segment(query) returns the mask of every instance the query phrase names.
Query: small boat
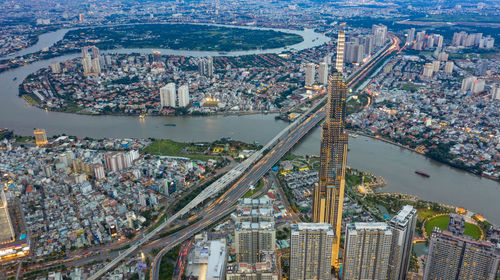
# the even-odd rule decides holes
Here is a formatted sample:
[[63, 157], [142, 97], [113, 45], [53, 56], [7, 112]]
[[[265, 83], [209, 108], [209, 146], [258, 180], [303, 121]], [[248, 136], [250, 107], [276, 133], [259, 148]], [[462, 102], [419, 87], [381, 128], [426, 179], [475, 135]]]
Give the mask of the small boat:
[[176, 124], [173, 124], [168, 123], [164, 124], [164, 126], [176, 126]]
[[430, 175], [423, 171], [418, 170], [416, 171], [415, 172], [415, 173], [424, 177], [428, 177], [426, 178], [430, 177]]
[[356, 138], [359, 136], [356, 134], [349, 134], [349, 136], [351, 136], [352, 138]]
[[17, 77], [15, 77], [14, 76], [13, 81], [17, 80]]

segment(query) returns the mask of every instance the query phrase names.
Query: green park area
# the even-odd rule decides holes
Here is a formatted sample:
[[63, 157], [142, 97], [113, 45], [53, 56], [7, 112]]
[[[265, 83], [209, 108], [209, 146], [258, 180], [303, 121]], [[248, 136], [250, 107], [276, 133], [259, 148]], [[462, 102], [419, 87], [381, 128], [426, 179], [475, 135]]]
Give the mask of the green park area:
[[126, 48], [157, 48], [183, 50], [218, 51], [250, 50], [259, 49], [279, 48], [299, 43], [303, 41], [302, 36], [294, 34], [271, 30], [263, 30], [207, 25], [185, 24], [139, 24], [135, 25], [127, 25], [83, 28], [70, 31], [65, 35], [64, 40], [75, 43], [81, 42], [96, 41], [96, 46], [103, 49]]
[[190, 143], [178, 142], [168, 139], [162, 139], [160, 140], [155, 140], [148, 146], [141, 151], [144, 153], [152, 155], [170, 156], [185, 157], [194, 160], [199, 160], [206, 161], [210, 159], [218, 160], [218, 162], [226, 160], [222, 157], [230, 157], [237, 158], [241, 160], [240, 153], [246, 150], [256, 151], [262, 147], [256, 143], [250, 144], [233, 140], [219, 140], [212, 142], [202, 142]]
[[[440, 215], [442, 216], [437, 216], [429, 219], [425, 224], [425, 229], [427, 236], [430, 236], [432, 230], [436, 227], [442, 230], [447, 230], [449, 221], [449, 215]], [[465, 232], [464, 234], [473, 238], [477, 240], [481, 238], [481, 231], [480, 229], [477, 225], [469, 223], [466, 222], [465, 227]]]
[[206, 161], [210, 159], [219, 159], [219, 155], [209, 155], [201, 153], [190, 152], [194, 149], [189, 148], [195, 144], [177, 142], [172, 140], [166, 139], [161, 140], [156, 140], [150, 145], [143, 149], [144, 153], [155, 155], [170, 156], [184, 157], [189, 158], [195, 160], [199, 160]]

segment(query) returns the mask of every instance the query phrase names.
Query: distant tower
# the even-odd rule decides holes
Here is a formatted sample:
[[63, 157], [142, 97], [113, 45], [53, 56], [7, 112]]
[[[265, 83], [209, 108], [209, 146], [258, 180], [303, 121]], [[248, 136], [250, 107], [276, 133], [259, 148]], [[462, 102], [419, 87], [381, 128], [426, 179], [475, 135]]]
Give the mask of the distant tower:
[[332, 246], [335, 236], [331, 225], [326, 223], [300, 223], [291, 225], [290, 264], [290, 280], [302, 280], [306, 279], [327, 280], [331, 280], [331, 260]]
[[315, 80], [315, 76], [316, 68], [315, 70], [316, 65], [314, 63], [310, 63], [306, 65], [305, 86], [311, 86], [314, 84]]
[[327, 85], [328, 83], [328, 66], [327, 62], [323, 62], [319, 64], [318, 78], [318, 82], [323, 85]]
[[46, 133], [45, 129], [34, 129], [35, 142], [37, 146], [44, 146], [48, 144], [48, 139], [47, 141]]
[[188, 106], [189, 102], [189, 90], [188, 85], [183, 85], [178, 88], [178, 97], [179, 107], [184, 107]]
[[175, 83], [170, 83], [165, 86], [161, 88], [160, 89], [160, 102], [161, 108], [166, 107], [176, 107], [176, 92]]
[[[342, 211], [344, 198], [345, 178], [345, 171], [347, 158], [348, 136], [344, 129], [345, 121], [345, 110], [347, 94], [347, 86], [342, 80], [342, 72], [335, 72], [329, 77], [328, 96], [326, 118], [322, 126], [319, 179], [319, 183], [314, 187], [313, 194], [313, 221], [316, 223], [329, 223], [333, 228], [335, 236], [332, 248], [332, 265], [338, 266], [339, 247], [340, 243]], [[344, 68], [338, 63], [342, 61], [343, 50], [337, 52], [337, 69]], [[343, 48], [343, 30], [339, 35], [339, 44], [342, 43], [340, 49]]]
[[337, 70], [339, 73], [343, 73], [344, 54], [345, 36], [345, 30], [344, 32], [345, 25], [343, 22], [340, 26], [339, 35], [338, 33], [337, 50], [336, 62], [335, 66]]

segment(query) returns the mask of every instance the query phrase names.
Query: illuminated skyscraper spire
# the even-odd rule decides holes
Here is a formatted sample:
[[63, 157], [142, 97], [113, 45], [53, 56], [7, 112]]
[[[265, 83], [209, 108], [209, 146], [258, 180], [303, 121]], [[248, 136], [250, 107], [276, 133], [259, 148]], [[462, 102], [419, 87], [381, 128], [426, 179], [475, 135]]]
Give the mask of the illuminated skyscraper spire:
[[[332, 265], [338, 266], [339, 247], [341, 232], [341, 227], [342, 211], [344, 196], [346, 159], [347, 159], [348, 136], [344, 129], [345, 117], [345, 107], [347, 95], [347, 85], [342, 81], [342, 72], [335, 72], [329, 77], [328, 92], [328, 100], [326, 112], [326, 118], [322, 126], [322, 133], [320, 159], [319, 182], [314, 188], [313, 207], [313, 221], [317, 223], [328, 223], [332, 225], [335, 235], [332, 250]], [[342, 31], [339, 35], [339, 42], [343, 45], [339, 48], [342, 52], [337, 53], [337, 69], [342, 69], [344, 32]]]

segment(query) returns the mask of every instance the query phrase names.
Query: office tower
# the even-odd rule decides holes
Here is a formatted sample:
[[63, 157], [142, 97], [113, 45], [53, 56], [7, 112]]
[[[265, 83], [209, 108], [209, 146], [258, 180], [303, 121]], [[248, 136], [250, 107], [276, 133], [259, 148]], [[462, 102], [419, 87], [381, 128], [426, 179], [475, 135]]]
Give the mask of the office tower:
[[345, 30], [344, 32], [345, 24], [341, 24], [338, 36], [337, 45], [337, 51], [336, 62], [335, 67], [339, 73], [343, 73], [344, 55], [345, 35]]
[[500, 247], [486, 241], [477, 241], [467, 237], [455, 236], [450, 232], [436, 229], [432, 233], [430, 239], [429, 252], [425, 264], [424, 275], [423, 280], [446, 279], [476, 279], [495, 280], [497, 270], [500, 263]]
[[188, 106], [190, 98], [189, 97], [189, 90], [188, 85], [183, 85], [178, 88], [178, 93], [179, 107], [184, 107]]
[[306, 87], [311, 86], [314, 84], [315, 80], [315, 76], [316, 68], [315, 70], [316, 65], [313, 63], [309, 63], [306, 65], [305, 76], [305, 85]]
[[59, 73], [60, 73], [61, 69], [60, 68], [60, 63], [58, 62], [53, 62], [51, 63], [51, 67], [52, 73], [56, 74]]
[[307, 279], [326, 280], [331, 280], [332, 246], [335, 236], [332, 226], [327, 223], [300, 223], [291, 225], [290, 260], [290, 280], [303, 280]]
[[408, 36], [406, 41], [406, 45], [412, 45], [413, 42], [415, 38], [415, 30], [416, 32], [415, 28], [411, 28], [408, 32]]
[[37, 146], [44, 146], [48, 144], [48, 139], [47, 141], [46, 133], [45, 129], [34, 129], [35, 142]]
[[432, 62], [433, 68], [433, 72], [439, 72], [440, 66], [440, 61], [438, 60], [436, 60]]
[[373, 34], [375, 38], [375, 46], [383, 46], [386, 40], [387, 36], [387, 26], [380, 24], [373, 24], [372, 27]]
[[344, 252], [345, 258], [343, 268], [343, 280], [386, 280], [388, 270], [393, 234], [389, 226], [385, 223], [355, 223], [346, 225], [345, 249]]
[[372, 35], [368, 35], [363, 38], [363, 44], [364, 54], [368, 56], [373, 52], [374, 40], [374, 36]]
[[426, 63], [424, 66], [423, 72], [423, 76], [427, 78], [431, 78], [433, 75], [434, 68], [434, 64], [432, 63]]
[[445, 67], [445, 73], [450, 74], [452, 74], [454, 66], [454, 62], [452, 61], [447, 61]]
[[412, 253], [412, 243], [417, 221], [417, 211], [411, 205], [405, 205], [399, 213], [390, 220], [389, 226], [392, 230], [393, 235], [391, 252], [389, 262], [388, 279], [395, 280], [405, 280], [407, 274]]
[[[338, 262], [342, 212], [344, 196], [345, 180], [345, 172], [347, 156], [348, 137], [344, 129], [345, 117], [345, 107], [347, 95], [347, 86], [342, 80], [342, 74], [338, 72], [334, 72], [329, 79], [328, 96], [326, 118], [322, 126], [322, 133], [320, 159], [319, 182], [314, 188], [313, 193], [313, 221], [316, 223], [329, 223], [333, 228], [335, 235], [334, 243], [332, 247], [332, 264], [337, 266]], [[342, 69], [342, 65], [338, 68]]]
[[160, 102], [161, 108], [166, 107], [176, 107], [176, 94], [175, 83], [168, 83], [168, 84], [161, 88], [160, 89]]
[[323, 62], [319, 64], [318, 77], [318, 82], [323, 85], [327, 85], [328, 83], [328, 64], [325, 62]]
[[254, 263], [258, 262], [261, 251], [274, 251], [276, 243], [274, 222], [260, 222], [256, 223], [248, 222], [237, 222], [235, 225], [235, 233], [234, 240], [237, 262], [248, 263]]

